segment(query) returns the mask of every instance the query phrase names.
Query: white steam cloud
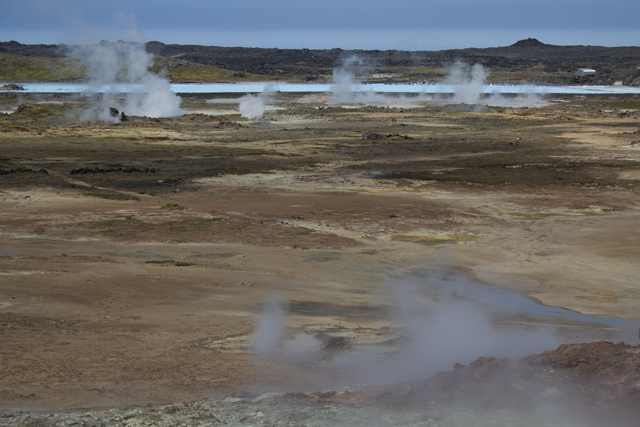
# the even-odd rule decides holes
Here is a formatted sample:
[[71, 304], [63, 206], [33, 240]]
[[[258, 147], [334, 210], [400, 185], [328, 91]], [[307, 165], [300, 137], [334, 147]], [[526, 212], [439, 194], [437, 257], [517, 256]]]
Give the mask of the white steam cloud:
[[510, 335], [495, 330], [487, 314], [475, 304], [469, 302], [445, 301], [435, 309], [427, 313], [417, 313], [410, 310], [404, 312], [396, 321], [402, 325], [407, 338], [406, 342], [399, 347], [395, 355], [387, 358], [380, 358], [372, 349], [343, 355], [333, 360], [336, 367], [348, 369], [355, 378], [356, 383], [389, 384], [420, 378], [426, 378], [438, 372], [452, 369], [454, 363], [468, 364], [482, 356], [491, 357], [519, 357], [557, 347], [560, 343], [549, 330], [537, 330], [523, 331], [517, 335]]
[[412, 97], [384, 94], [365, 89], [367, 85], [359, 83], [358, 77], [366, 74], [368, 70], [363, 61], [356, 57], [351, 57], [344, 61], [342, 67], [333, 70], [333, 82], [329, 104], [353, 104], [382, 106], [399, 103], [403, 106], [409, 107], [424, 101], [443, 101], [461, 104], [480, 106], [529, 107], [535, 106], [541, 102], [541, 96], [533, 93], [526, 94], [516, 97], [506, 97], [499, 93], [485, 93], [489, 72], [481, 64], [469, 65], [460, 60], [456, 61], [450, 68], [448, 75], [435, 91], [442, 95], [422, 94]]
[[489, 73], [482, 65], [477, 63], [472, 66], [458, 59], [451, 67], [448, 75], [443, 84], [452, 86], [454, 95], [450, 100], [458, 104], [511, 107], [535, 106], [542, 100], [539, 95], [531, 93], [514, 98], [510, 98], [498, 93], [485, 94], [484, 90], [487, 84], [487, 80]]
[[263, 117], [267, 104], [270, 102], [272, 93], [272, 87], [266, 86], [263, 90], [263, 92], [258, 95], [246, 95], [240, 98], [239, 111], [242, 117], [254, 120], [259, 120]]
[[383, 95], [370, 90], [362, 91], [363, 86], [358, 80], [358, 77], [365, 75], [370, 72], [370, 67], [366, 65], [362, 59], [356, 56], [351, 56], [343, 60], [342, 67], [334, 69], [333, 74], [333, 84], [330, 89], [332, 95], [328, 103], [331, 105], [344, 104], [385, 105], [391, 98], [387, 95]]
[[279, 295], [271, 295], [263, 305], [262, 314], [256, 329], [252, 343], [252, 347], [259, 353], [272, 353], [279, 349], [286, 330], [286, 315], [288, 307], [288, 301], [283, 297]]
[[[480, 304], [461, 299], [446, 298], [434, 308], [427, 308], [421, 289], [426, 284], [419, 278], [395, 282], [385, 299], [395, 303], [388, 319], [399, 334], [392, 351], [380, 352], [381, 346], [364, 345], [345, 351], [335, 351], [328, 355], [320, 349], [321, 338], [301, 333], [289, 338], [286, 332], [286, 317], [287, 305], [280, 296], [267, 301], [254, 336], [253, 347], [259, 353], [282, 357], [293, 369], [296, 364], [301, 368], [305, 363], [323, 361], [325, 374], [333, 373], [317, 379], [315, 386], [327, 387], [348, 386], [359, 384], [385, 385], [428, 377], [438, 372], [452, 369], [454, 363], [468, 364], [480, 357], [519, 357], [555, 348], [560, 344], [552, 329], [519, 329], [515, 331], [498, 331]], [[328, 382], [328, 377], [338, 378], [337, 382]], [[453, 280], [468, 280], [461, 277]]]
[[479, 104], [483, 88], [486, 83], [488, 75], [484, 68], [481, 64], [475, 64], [470, 69], [469, 65], [458, 61], [454, 65], [450, 70], [449, 75], [445, 81], [445, 83], [453, 85], [455, 89], [455, 93], [452, 100], [456, 103], [470, 104], [475, 105]]
[[346, 69], [340, 68], [338, 69], [334, 69], [333, 74], [333, 84], [331, 87], [332, 99], [330, 100], [330, 104], [348, 103], [354, 101], [355, 93], [355, 86], [356, 82], [354, 74]]
[[[81, 65], [85, 68], [91, 85], [97, 88], [106, 86], [106, 90], [96, 104], [82, 114], [81, 119], [86, 120], [98, 120], [108, 122], [118, 122], [121, 118], [112, 112], [112, 108], [129, 115], [155, 117], [172, 117], [186, 113], [180, 108], [181, 98], [171, 91], [169, 82], [164, 78], [153, 73], [149, 69], [153, 64], [153, 55], [146, 52], [144, 44], [139, 43], [119, 41], [115, 43], [103, 41], [99, 44], [76, 46], [72, 51], [72, 56], [79, 56]], [[122, 90], [118, 88], [118, 84], [139, 84], [139, 90], [127, 93], [122, 97], [117, 96]]]

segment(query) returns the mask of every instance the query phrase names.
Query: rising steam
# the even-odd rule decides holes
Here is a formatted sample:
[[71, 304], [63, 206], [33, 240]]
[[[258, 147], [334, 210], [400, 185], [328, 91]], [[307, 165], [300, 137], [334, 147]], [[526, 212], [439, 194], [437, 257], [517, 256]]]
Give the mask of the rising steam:
[[273, 89], [266, 85], [261, 94], [257, 95], [246, 95], [240, 98], [239, 111], [242, 117], [254, 120], [260, 120], [263, 116], [267, 105], [271, 100]]
[[[113, 108], [126, 113], [126, 115], [156, 117], [171, 117], [180, 115], [185, 113], [180, 107], [181, 98], [171, 91], [169, 82], [164, 78], [153, 73], [149, 69], [153, 63], [153, 55], [146, 52], [144, 44], [139, 43], [119, 41], [115, 43], [103, 41], [99, 44], [77, 46], [71, 50], [71, 55], [80, 57], [80, 65], [85, 68], [90, 80], [90, 84], [97, 89], [106, 86], [106, 90], [101, 96], [98, 102], [89, 109], [83, 112], [81, 119], [86, 120], [98, 120], [108, 122], [116, 122], [120, 120], [119, 116], [112, 114]], [[139, 85], [138, 90], [120, 97], [116, 95], [123, 91], [117, 87], [122, 83]]]
[[357, 79], [371, 72], [371, 67], [366, 64], [364, 60], [356, 56], [351, 56], [342, 60], [342, 66], [333, 70], [333, 84], [330, 89], [332, 95], [329, 101], [329, 105], [345, 104], [383, 105], [389, 101], [390, 97], [375, 92], [371, 90], [364, 90], [364, 85]]
[[443, 84], [452, 85], [454, 94], [450, 100], [458, 104], [511, 107], [533, 107], [541, 101], [540, 96], [535, 94], [525, 94], [516, 98], [508, 98], [498, 93], [493, 93], [485, 94], [485, 89], [489, 72], [480, 64], [475, 64], [472, 66], [458, 59], [451, 67], [448, 75]]
[[481, 64], [476, 64], [471, 67], [467, 64], [458, 60], [452, 67], [444, 83], [454, 85], [455, 91], [452, 100], [456, 103], [468, 104], [475, 105], [479, 104], [483, 88], [486, 83], [488, 75], [484, 68]]
[[[254, 336], [253, 348], [259, 353], [283, 357], [291, 366], [324, 359], [326, 368], [338, 374], [339, 382], [328, 384], [325, 378], [319, 378], [317, 386], [331, 387], [359, 384], [386, 385], [414, 379], [426, 378], [440, 371], [452, 369], [454, 363], [467, 364], [482, 356], [493, 357], [519, 357], [557, 347], [560, 343], [550, 329], [529, 329], [513, 332], [497, 331], [487, 314], [478, 303], [452, 298], [446, 299], [430, 309], [423, 304], [424, 296], [420, 291], [426, 284], [420, 279], [402, 279], [391, 287], [384, 300], [394, 303], [388, 319], [401, 336], [392, 353], [380, 353], [380, 347], [364, 346], [359, 350], [335, 352], [329, 356], [321, 350], [318, 338], [303, 333], [287, 337], [286, 328], [287, 305], [280, 296], [267, 301]], [[457, 276], [454, 280], [468, 280]]]
[[258, 352], [267, 354], [272, 353], [279, 349], [286, 330], [286, 313], [288, 309], [288, 301], [283, 297], [279, 295], [271, 295], [264, 304], [261, 317], [257, 326], [252, 343], [253, 348]]
[[[475, 106], [532, 107], [539, 103], [541, 99], [539, 95], [531, 93], [516, 98], [506, 97], [498, 93], [487, 93], [487, 79], [489, 72], [480, 64], [470, 65], [460, 60], [456, 61], [449, 69], [449, 74], [440, 85], [438, 92], [443, 95], [420, 94], [416, 97], [399, 96], [379, 93], [366, 89], [366, 85], [361, 83], [358, 78], [367, 74], [369, 69], [364, 66], [364, 61], [356, 57], [350, 57], [344, 61], [342, 66], [333, 70], [333, 82], [329, 104], [353, 104], [383, 106], [391, 104], [400, 104], [408, 107], [424, 101], [442, 101]], [[454, 95], [446, 95], [450, 92]]]

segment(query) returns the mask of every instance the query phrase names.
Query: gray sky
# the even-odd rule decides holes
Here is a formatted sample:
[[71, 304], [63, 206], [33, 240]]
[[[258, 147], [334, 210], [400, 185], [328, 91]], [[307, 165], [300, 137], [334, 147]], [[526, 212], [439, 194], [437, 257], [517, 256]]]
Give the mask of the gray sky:
[[338, 47], [345, 49], [382, 49], [431, 50], [468, 47], [507, 46], [523, 38], [534, 37], [545, 43], [563, 45], [640, 46], [640, 0], [327, 0], [127, 0], [0, 0], [0, 41], [16, 40], [22, 43], [95, 43], [103, 39], [145, 41], [155, 40], [167, 43], [231, 46], [330, 49]]

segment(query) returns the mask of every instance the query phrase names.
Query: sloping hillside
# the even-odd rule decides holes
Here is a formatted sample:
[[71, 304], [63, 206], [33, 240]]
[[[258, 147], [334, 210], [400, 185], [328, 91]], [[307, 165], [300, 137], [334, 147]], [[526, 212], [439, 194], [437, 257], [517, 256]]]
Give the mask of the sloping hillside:
[[[81, 82], [87, 80], [85, 69], [80, 66], [78, 60], [74, 58], [56, 57], [43, 57], [23, 56], [4, 53], [0, 53], [0, 82]], [[278, 77], [266, 75], [233, 71], [217, 67], [192, 62], [181, 59], [177, 59], [159, 56], [155, 56], [151, 70], [157, 73], [161, 73], [174, 82], [225, 82], [277, 80]]]
[[84, 75], [84, 70], [79, 67], [77, 61], [69, 58], [36, 57], [22, 56], [4, 53], [0, 53], [0, 81], [7, 82], [30, 82], [79, 81], [83, 79]]

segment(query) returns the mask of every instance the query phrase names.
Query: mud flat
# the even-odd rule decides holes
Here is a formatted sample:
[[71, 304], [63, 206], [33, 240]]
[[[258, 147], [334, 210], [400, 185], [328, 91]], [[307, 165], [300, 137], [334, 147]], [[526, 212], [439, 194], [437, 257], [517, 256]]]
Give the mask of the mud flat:
[[[87, 100], [63, 95], [42, 96], [1, 94], [0, 133], [0, 408], [8, 413], [187, 402], [240, 393], [309, 392], [370, 384], [385, 388], [397, 380], [417, 381], [485, 356], [515, 358], [556, 348], [561, 343], [621, 340], [638, 344], [639, 266], [640, 101], [634, 96], [562, 96], [536, 108], [487, 107], [478, 111], [444, 103], [403, 106], [327, 105], [322, 95], [279, 95], [259, 122], [242, 119], [233, 98], [197, 96], [183, 98], [184, 117], [165, 118], [130, 117], [122, 123], [89, 123], [76, 120]], [[274, 301], [276, 319], [263, 354], [255, 346], [256, 327], [266, 320], [265, 301]], [[232, 425], [267, 424], [266, 410], [252, 407], [252, 417]], [[505, 301], [476, 294], [478, 286], [517, 296]], [[438, 419], [429, 416], [406, 423], [437, 426]], [[517, 301], [563, 310], [525, 310]], [[434, 355], [424, 348], [450, 348]], [[412, 369], [400, 371], [394, 360]], [[208, 418], [210, 425], [230, 423]]]

